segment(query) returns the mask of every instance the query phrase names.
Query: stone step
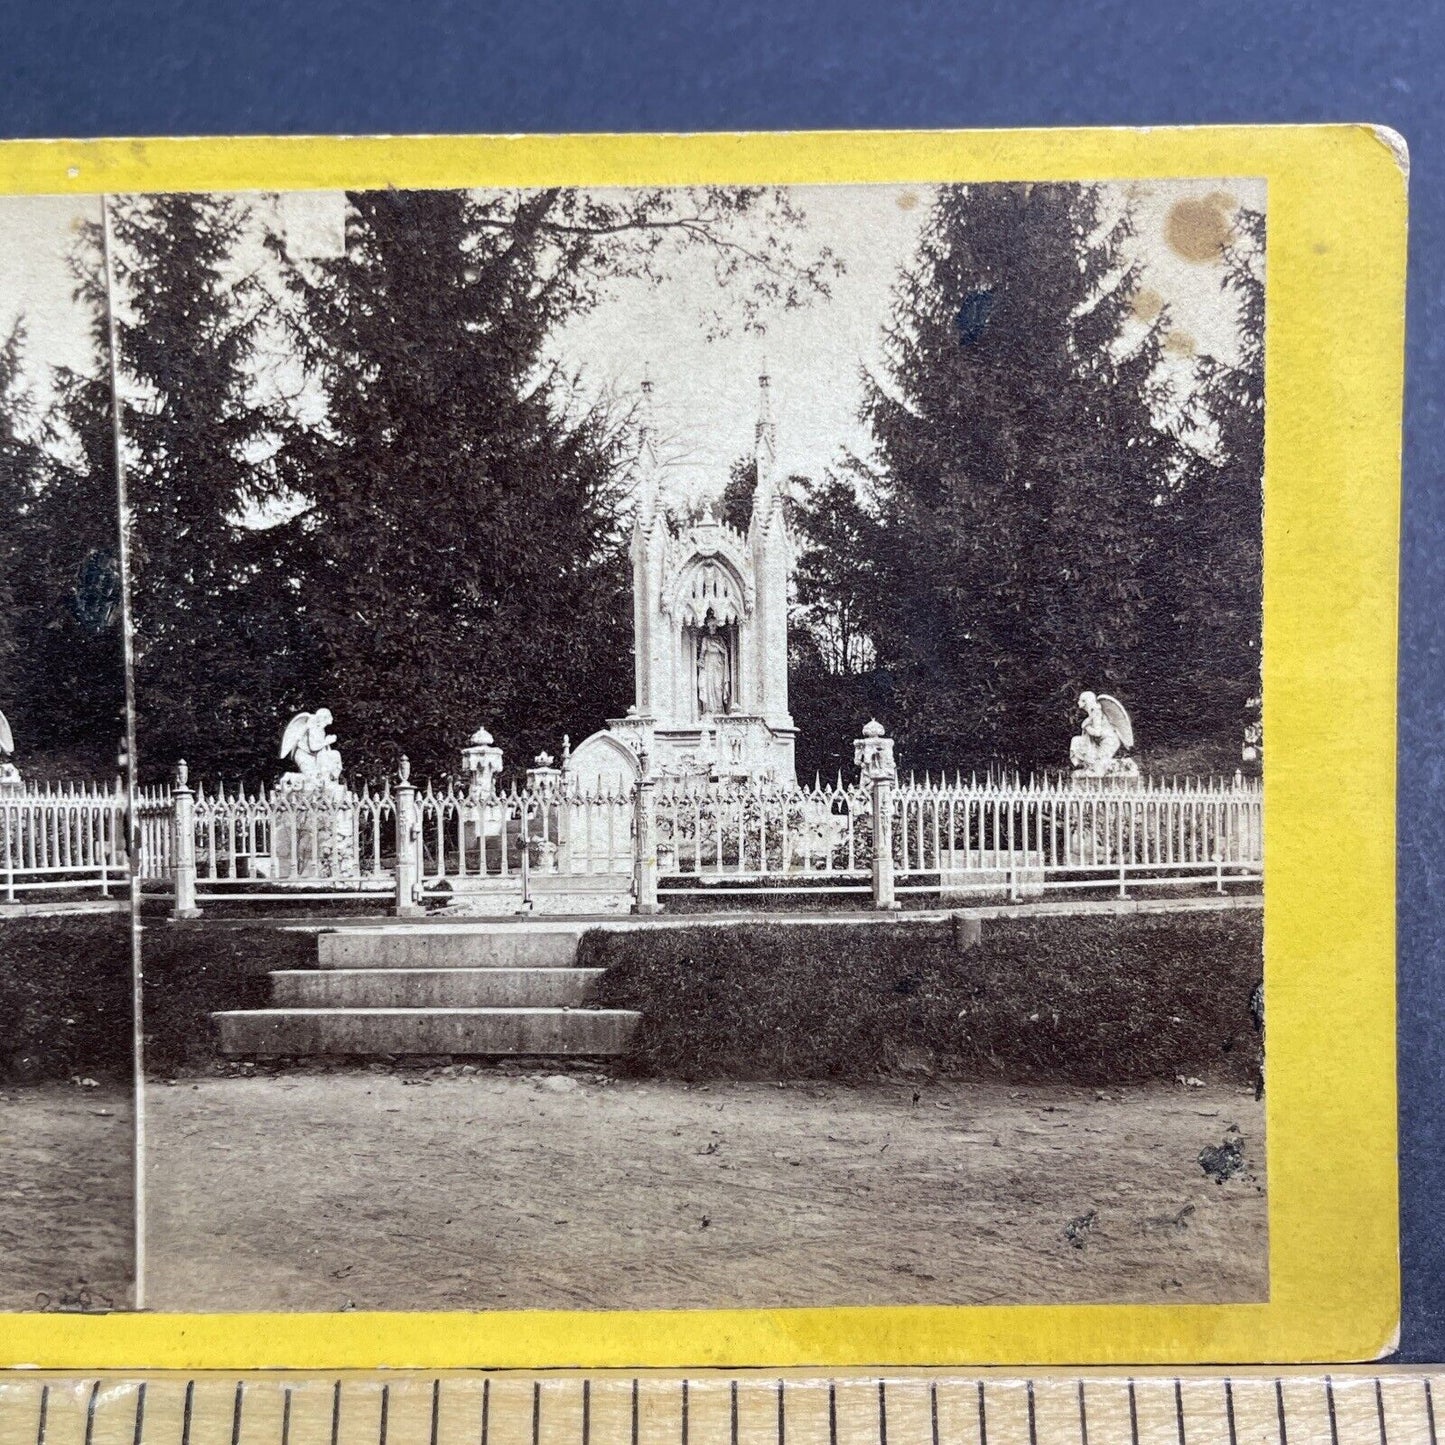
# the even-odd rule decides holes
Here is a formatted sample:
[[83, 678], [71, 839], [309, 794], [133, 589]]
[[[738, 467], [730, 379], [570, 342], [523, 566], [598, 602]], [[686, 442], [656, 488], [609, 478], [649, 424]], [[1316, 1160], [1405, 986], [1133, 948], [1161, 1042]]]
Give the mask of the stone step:
[[353, 1009], [294, 1008], [214, 1013], [223, 1053], [228, 1056], [374, 1056], [378, 1055], [545, 1056], [603, 1056], [623, 1053], [641, 1015], [625, 1010], [538, 1008], [491, 1009], [485, 1008]]
[[602, 874], [536, 873], [530, 875], [530, 906], [524, 907], [520, 877], [501, 880], [494, 878], [452, 880], [449, 889], [432, 894], [432, 899], [446, 899], [443, 916], [506, 919], [519, 915], [556, 917], [630, 914], [633, 905], [632, 880], [629, 872]]
[[271, 1000], [277, 1007], [332, 1008], [453, 1008], [574, 1007], [588, 1003], [604, 970], [554, 967], [484, 968], [378, 968], [275, 971], [271, 973]]
[[565, 886], [557, 880], [551, 880], [548, 887], [532, 888], [531, 913], [535, 916], [557, 917], [599, 915], [628, 915], [632, 913], [633, 899], [630, 880], [603, 880], [604, 886], [593, 884], [580, 888], [574, 885], [580, 880], [568, 879]]
[[501, 923], [489, 925], [420, 924], [364, 928], [343, 928], [318, 934], [318, 965], [323, 969], [566, 968], [573, 965], [583, 925]]

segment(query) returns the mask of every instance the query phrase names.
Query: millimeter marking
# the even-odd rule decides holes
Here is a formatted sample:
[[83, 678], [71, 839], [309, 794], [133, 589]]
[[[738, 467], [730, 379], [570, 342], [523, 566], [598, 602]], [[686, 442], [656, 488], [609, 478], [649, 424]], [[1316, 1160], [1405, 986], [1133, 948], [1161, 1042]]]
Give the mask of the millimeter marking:
[[700, 1372], [690, 1375], [547, 1372], [365, 1373], [319, 1376], [286, 1372], [270, 1373], [83, 1377], [0, 1372], [0, 1445], [476, 1445], [1160, 1445], [1423, 1445], [1439, 1445], [1432, 1387], [1442, 1373], [1361, 1371], [1263, 1372], [1063, 1376], [954, 1375], [941, 1372], [824, 1376]]

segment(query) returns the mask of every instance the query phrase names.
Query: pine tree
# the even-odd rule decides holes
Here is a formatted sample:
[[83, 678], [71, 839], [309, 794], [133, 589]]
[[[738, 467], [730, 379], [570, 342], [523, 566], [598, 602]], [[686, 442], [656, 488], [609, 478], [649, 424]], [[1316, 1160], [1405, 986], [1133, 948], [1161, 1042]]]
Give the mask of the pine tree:
[[1130, 705], [1153, 610], [1144, 579], [1176, 464], [1177, 442], [1157, 421], [1163, 402], [1156, 379], [1162, 322], [1129, 350], [1120, 341], [1138, 278], [1122, 256], [1130, 221], [1106, 218], [1097, 189], [1070, 185], [964, 185], [941, 190], [915, 265], [902, 278], [889, 335], [886, 374], [870, 379], [865, 410], [877, 444], [876, 502], [879, 516], [867, 630], [875, 643], [903, 756], [920, 767], [998, 762], [1056, 766], [1062, 763], [1080, 689], [1108, 690]]
[[118, 571], [118, 524], [112, 455], [109, 386], [97, 378], [62, 372], [57, 378], [58, 394], [49, 415], [40, 416], [22, 379], [23, 327], [16, 326], [0, 354], [0, 506], [8, 520], [0, 546], [0, 634], [10, 646], [3, 664], [6, 710], [16, 734], [18, 762], [26, 776], [77, 777], [109, 776], [116, 765], [116, 744], [123, 729], [124, 679]]
[[1264, 451], [1264, 215], [1244, 210], [1235, 220], [1235, 238], [1226, 251], [1222, 285], [1234, 300], [1240, 346], [1235, 359], [1200, 358], [1197, 419], [1206, 439], [1185, 470], [1176, 508], [1179, 541], [1174, 608], [1180, 635], [1178, 650], [1188, 665], [1179, 671], [1174, 702], [1179, 732], [1192, 741], [1212, 743], [1217, 766], [1237, 763], [1242, 732], [1261, 687], [1262, 581], [1262, 498]]
[[265, 299], [257, 279], [240, 269], [235, 253], [249, 221], [245, 205], [214, 195], [160, 195], [112, 202], [116, 314], [128, 489], [138, 744], [143, 773], [166, 772], [180, 755], [207, 772], [244, 769], [275, 745], [275, 679], [287, 669], [285, 604], [278, 594], [266, 608], [245, 604], [246, 593], [264, 584], [280, 595], [285, 581], [256, 564], [243, 518], [247, 505], [270, 495], [266, 471], [256, 459], [272, 428], [272, 418], [251, 400], [253, 362], [265, 315]]
[[874, 660], [874, 646], [865, 624], [869, 602], [876, 593], [869, 560], [876, 552], [876, 520], [859, 498], [856, 479], [830, 470], [820, 485], [809, 491], [791, 521], [800, 551], [794, 573], [798, 624], [811, 635], [823, 667], [833, 676], [854, 676], [869, 670]]
[[24, 340], [24, 324], [18, 320], [0, 347], [0, 515], [7, 517], [7, 526], [0, 534], [0, 674], [11, 679], [0, 705], [14, 713], [20, 692], [14, 666], [19, 646], [17, 634], [24, 631], [18, 616], [14, 584], [18, 568], [23, 565], [25, 525], [42, 485], [44, 453], [29, 437], [34, 423], [34, 402], [21, 374], [21, 357]]
[[[353, 196], [349, 250], [335, 263], [290, 262], [282, 238], [269, 237], [273, 259], [243, 268], [237, 256], [257, 230], [248, 206], [223, 197], [167, 196], [113, 202], [125, 441], [131, 497], [141, 771], [155, 777], [184, 754], [198, 775], [274, 776], [276, 740], [289, 712], [332, 702], [355, 776], [391, 766], [402, 742], [428, 768], [454, 767], [457, 744], [483, 719], [502, 729], [515, 759], [626, 704], [625, 576], [615, 516], [626, 479], [625, 428], [602, 407], [580, 414], [571, 380], [546, 372], [540, 343], [559, 320], [591, 305], [615, 276], [660, 280], [665, 257], [682, 248], [709, 253], [719, 282], [736, 291], [743, 326], [755, 326], [763, 308], [804, 304], [838, 267], [828, 252], [800, 256], [791, 239], [799, 217], [785, 192], [763, 188], [704, 187], [597, 193], [558, 189], [490, 195]], [[272, 376], [269, 350], [283, 324], [297, 349]], [[82, 285], [99, 312], [105, 292], [91, 273]]]
[[564, 729], [579, 737], [625, 703], [630, 614], [620, 512], [623, 496], [622, 435], [601, 411], [572, 414], [566, 380], [545, 367], [542, 343], [576, 296], [555, 272], [543, 283], [549, 240], [529, 223], [525, 202], [504, 232], [489, 229], [485, 204], [461, 192], [354, 193], [345, 256], [316, 263], [285, 263], [297, 310], [295, 336], [308, 370], [326, 400], [325, 425], [294, 428], [282, 456], [283, 477], [305, 508], [285, 529], [301, 557], [299, 605], [320, 649], [318, 673], [290, 701], [296, 707], [331, 707], [352, 776], [390, 771], [403, 751], [422, 772], [450, 772], [471, 730], [484, 723], [520, 763], [544, 748], [555, 753]]

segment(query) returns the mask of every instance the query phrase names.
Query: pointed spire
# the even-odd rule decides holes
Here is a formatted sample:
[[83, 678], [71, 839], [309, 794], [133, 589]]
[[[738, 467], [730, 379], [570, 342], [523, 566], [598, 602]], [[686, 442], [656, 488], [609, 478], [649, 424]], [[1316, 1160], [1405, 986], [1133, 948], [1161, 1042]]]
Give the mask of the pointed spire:
[[645, 364], [641, 384], [641, 398], [639, 410], [639, 437], [644, 453], [649, 460], [656, 461], [655, 446], [656, 439], [653, 397], [654, 384], [650, 372], [650, 365]]
[[772, 411], [770, 378], [765, 361], [759, 377], [759, 405], [755, 433], [754, 456], [756, 479], [752, 512], [752, 523], [755, 528], [767, 523], [779, 499], [776, 482], [776, 429]]
[[635, 525], [642, 527], [650, 523], [660, 510], [660, 470], [656, 446], [656, 430], [653, 403], [653, 383], [649, 366], [645, 365], [641, 385], [641, 396], [638, 408], [639, 472]]
[[766, 446], [770, 457], [775, 455], [776, 447], [775, 423], [772, 414], [770, 387], [770, 377], [765, 359], [759, 377], [759, 411], [755, 429], [755, 445], [759, 448]]

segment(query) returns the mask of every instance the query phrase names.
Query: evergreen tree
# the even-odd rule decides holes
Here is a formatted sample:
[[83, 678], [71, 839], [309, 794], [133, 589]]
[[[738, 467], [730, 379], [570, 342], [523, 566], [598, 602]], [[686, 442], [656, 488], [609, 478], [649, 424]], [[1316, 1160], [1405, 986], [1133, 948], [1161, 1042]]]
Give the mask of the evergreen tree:
[[[716, 508], [718, 518], [746, 536], [750, 524], [757, 481], [757, 465], [755, 456], [747, 454], [731, 462], [728, 476]], [[802, 474], [792, 473], [781, 481], [785, 519], [790, 530], [795, 536], [801, 515], [811, 493], [812, 481]]]
[[0, 546], [0, 636], [10, 649], [0, 668], [6, 681], [4, 707], [15, 729], [19, 766], [28, 777], [105, 777], [113, 774], [124, 712], [124, 678], [118, 571], [118, 529], [108, 385], [97, 378], [61, 372], [52, 414], [41, 418], [21, 379], [23, 328], [16, 326], [0, 354], [0, 506], [8, 520]]
[[[162, 195], [112, 202], [113, 251], [128, 497], [138, 743], [142, 771], [155, 777], [182, 755], [202, 770], [230, 772], [252, 765], [275, 743], [275, 683], [288, 667], [285, 578], [257, 560], [243, 519], [247, 506], [270, 497], [266, 470], [259, 463], [273, 420], [251, 400], [253, 363], [264, 320], [265, 299], [257, 279], [241, 270], [235, 254], [248, 222], [247, 208], [233, 199], [209, 195]], [[246, 599], [257, 588], [271, 593], [266, 606]]]
[[291, 704], [332, 707], [352, 775], [390, 771], [403, 751], [422, 772], [450, 772], [470, 731], [484, 723], [518, 761], [589, 730], [624, 702], [631, 616], [620, 513], [623, 496], [621, 433], [600, 411], [572, 415], [566, 383], [542, 361], [547, 334], [577, 297], [558, 272], [541, 284], [553, 243], [521, 213], [504, 232], [489, 228], [485, 204], [461, 192], [367, 192], [353, 195], [345, 256], [285, 269], [297, 306], [295, 340], [326, 405], [325, 425], [294, 428], [282, 455], [283, 477], [305, 507], [286, 529], [303, 564], [298, 604], [320, 648], [318, 672]]
[[1131, 349], [1120, 341], [1138, 279], [1121, 255], [1130, 221], [1106, 218], [1096, 189], [1071, 185], [962, 185], [941, 190], [915, 265], [902, 279], [889, 336], [886, 373], [869, 379], [866, 410], [877, 444], [877, 526], [866, 630], [875, 643], [902, 755], [919, 767], [1009, 762], [1057, 767], [1064, 757], [1078, 693], [1085, 688], [1112, 691], [1141, 713], [1143, 747], [1149, 747], [1149, 711], [1135, 684], [1153, 613], [1145, 578], [1177, 467], [1178, 443], [1156, 423], [1164, 402], [1156, 379], [1162, 319]]
[[[423, 767], [445, 770], [476, 723], [487, 721], [519, 760], [626, 703], [626, 580], [616, 519], [627, 465], [623, 429], [600, 407], [580, 414], [569, 380], [547, 371], [541, 345], [557, 322], [591, 305], [615, 276], [660, 280], [672, 249], [707, 251], [719, 282], [736, 291], [742, 325], [826, 291], [833, 257], [796, 255], [789, 236], [799, 218], [785, 192], [763, 188], [702, 188], [593, 193], [560, 189], [497, 195], [372, 193], [351, 197], [347, 254], [331, 262], [292, 261], [281, 237], [269, 237], [274, 262], [242, 267], [237, 256], [253, 224], [244, 205], [220, 196], [165, 196], [113, 202], [124, 433], [130, 488], [138, 714], [142, 771], [157, 777], [184, 754], [198, 775], [274, 775], [276, 737], [290, 711], [332, 703], [355, 776], [390, 766], [403, 745]], [[306, 379], [272, 408], [256, 405], [261, 348], [284, 323]], [[105, 293], [90, 267], [81, 282], [100, 315]], [[756, 244], [738, 244], [741, 221]]]
[[1184, 737], [1214, 743], [1214, 766], [1236, 765], [1243, 727], [1259, 713], [1248, 705], [1261, 691], [1262, 579], [1262, 495], [1264, 452], [1264, 216], [1247, 210], [1236, 218], [1234, 240], [1226, 252], [1223, 285], [1235, 301], [1239, 353], [1234, 359], [1200, 358], [1197, 414], [1205, 440], [1185, 470], [1176, 509], [1178, 537], [1173, 611], [1178, 623], [1180, 668], [1174, 704], [1177, 728]]
[[876, 519], [860, 499], [858, 464], [851, 459], [847, 470], [829, 473], [800, 503], [792, 527], [797, 556], [794, 572], [795, 603], [790, 624], [790, 703], [799, 731], [797, 750], [799, 775], [850, 776], [853, 768], [853, 744], [864, 721], [888, 709], [889, 693], [874, 666], [874, 648], [867, 627], [876, 593], [873, 559], [878, 551]]
[[[869, 600], [875, 595], [871, 559], [876, 551], [874, 518], [859, 499], [857, 477], [829, 472], [818, 486], [799, 473], [788, 476], [785, 491], [785, 511], [795, 554], [789, 628], [789, 706], [799, 729], [796, 760], [800, 777], [815, 773], [831, 777], [851, 769], [853, 744], [859, 728], [885, 697], [872, 670], [873, 646], [864, 626]], [[721, 519], [746, 535], [751, 518], [757, 476], [755, 458], [747, 454], [732, 462], [719, 507]]]
[[798, 622], [812, 636], [823, 668], [836, 677], [859, 675], [873, 666], [874, 646], [866, 625], [870, 602], [877, 594], [870, 561], [877, 551], [877, 521], [860, 499], [854, 478], [829, 471], [821, 485], [809, 491], [793, 519], [793, 530], [799, 554], [794, 574]]
[[753, 501], [757, 483], [757, 465], [755, 456], [747, 455], [733, 460], [719, 503], [718, 512], [720, 520], [746, 535], [751, 520]]
[[43, 450], [30, 439], [34, 420], [33, 399], [21, 376], [21, 356], [24, 339], [24, 324], [18, 320], [0, 347], [0, 514], [7, 518], [7, 526], [0, 534], [0, 675], [9, 679], [0, 708], [14, 713], [20, 692], [15, 663], [19, 646], [16, 634], [23, 631], [16, 610], [15, 583], [17, 568], [23, 565], [23, 541], [26, 522], [41, 488], [45, 460]]

